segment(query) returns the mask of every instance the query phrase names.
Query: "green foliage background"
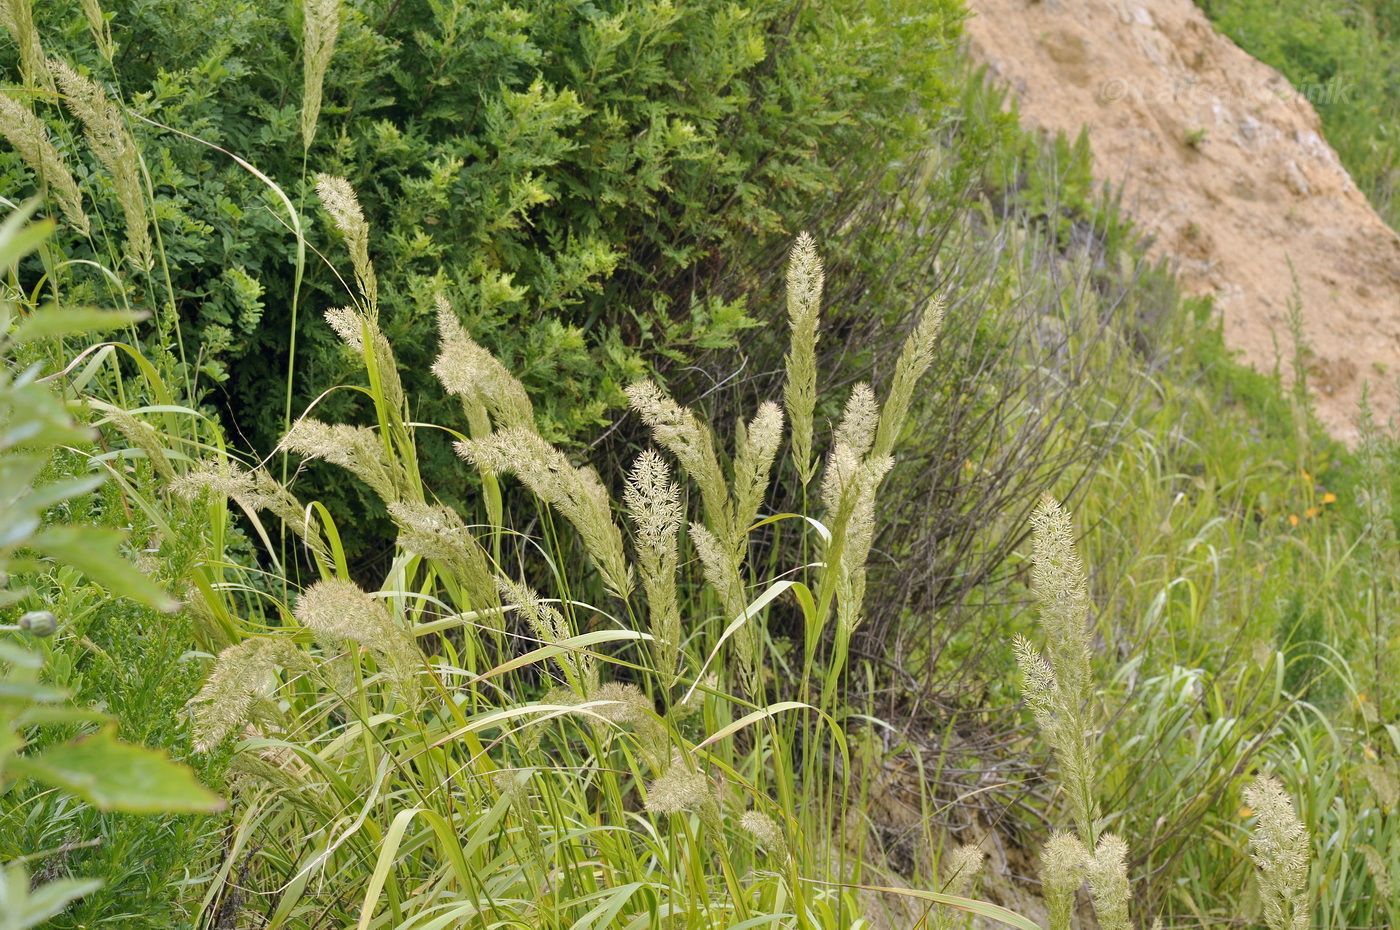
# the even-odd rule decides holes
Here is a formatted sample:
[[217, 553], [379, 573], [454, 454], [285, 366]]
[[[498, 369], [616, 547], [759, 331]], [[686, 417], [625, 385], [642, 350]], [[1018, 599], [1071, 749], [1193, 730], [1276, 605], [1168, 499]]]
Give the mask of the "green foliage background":
[[[409, 397], [422, 397], [433, 346], [432, 293], [444, 292], [463, 313], [473, 334], [538, 393], [541, 430], [563, 441], [610, 421], [624, 386], [658, 360], [686, 361], [705, 350], [730, 345], [755, 322], [736, 282], [716, 280], [716, 271], [784, 245], [814, 212], [835, 213], [927, 141], [928, 114], [950, 104], [962, 6], [953, 0], [849, 0], [811, 5], [784, 0], [673, 2], [445, 0], [347, 3], [315, 144], [303, 159], [300, 131], [300, 5], [215, 0], [118, 2], [106, 5], [118, 50], [111, 70], [95, 51], [76, 0], [61, 0], [35, 9], [47, 52], [79, 63], [118, 87], [135, 112], [229, 150], [261, 168], [316, 218], [308, 177], [317, 171], [343, 175], [356, 187], [374, 233], [371, 253], [381, 272], [382, 327], [404, 356]], [[313, 260], [301, 291], [294, 295], [290, 235], [265, 188], [221, 152], [138, 123], [153, 188], [190, 374], [225, 413], [231, 430], [266, 452], [283, 430], [290, 337], [297, 345], [293, 411], [354, 371], [319, 315], [342, 300], [343, 289], [326, 264]], [[339, 477], [317, 473], [322, 496], [372, 512], [368, 497]], [[327, 399], [323, 417], [354, 419], [356, 402], [345, 392]], [[26, 187], [17, 159], [0, 154], [0, 185]], [[450, 459], [445, 446], [426, 450], [428, 474], [441, 476]], [[134, 302], [163, 300], [162, 268]], [[449, 406], [425, 404], [420, 417], [446, 422]], [[307, 237], [324, 249], [334, 233], [313, 224]], [[85, 255], [92, 243], [68, 241], [69, 255]]]

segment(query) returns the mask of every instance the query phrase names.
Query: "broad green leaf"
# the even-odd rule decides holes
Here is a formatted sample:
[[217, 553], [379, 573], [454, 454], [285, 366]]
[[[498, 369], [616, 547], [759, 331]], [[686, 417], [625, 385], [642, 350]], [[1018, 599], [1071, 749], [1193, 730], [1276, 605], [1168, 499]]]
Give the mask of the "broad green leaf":
[[15, 759], [11, 764], [13, 770], [49, 785], [67, 790], [102, 809], [141, 813], [171, 812], [176, 813], [217, 811], [224, 806], [223, 800], [199, 784], [190, 770], [155, 751], [116, 740], [114, 725], [94, 734], [32, 756]]
[[63, 308], [45, 307], [30, 315], [20, 322], [11, 335], [11, 339], [17, 344], [21, 344], [58, 336], [67, 336], [106, 331], [127, 326], [144, 319], [147, 315], [141, 312], [113, 310], [101, 310], [93, 308]]
[[0, 226], [0, 270], [7, 269], [14, 265], [22, 258], [39, 247], [55, 228], [55, 224], [51, 219], [28, 223], [29, 217], [33, 215], [40, 201], [36, 198], [28, 201], [10, 214]]
[[72, 901], [91, 893], [102, 886], [102, 881], [94, 879], [63, 879], [43, 884], [31, 891], [28, 877], [22, 866], [10, 865], [0, 880], [0, 930], [26, 930], [39, 925], [61, 913]]

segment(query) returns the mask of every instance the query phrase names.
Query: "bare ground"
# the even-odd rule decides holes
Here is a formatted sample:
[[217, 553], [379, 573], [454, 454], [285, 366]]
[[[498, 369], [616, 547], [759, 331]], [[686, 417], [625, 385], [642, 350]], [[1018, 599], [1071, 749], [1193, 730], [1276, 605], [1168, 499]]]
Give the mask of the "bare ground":
[[1122, 188], [1124, 209], [1151, 238], [1151, 252], [1174, 259], [1188, 292], [1214, 295], [1228, 344], [1248, 363], [1266, 372], [1292, 351], [1287, 322], [1294, 270], [1302, 303], [1309, 376], [1320, 418], [1334, 436], [1351, 442], [1362, 385], [1369, 381], [1373, 405], [1382, 419], [1397, 413], [1396, 379], [1400, 376], [1400, 239], [1371, 208], [1321, 134], [1320, 122], [1310, 100], [1348, 92], [1344, 86], [1294, 89], [1277, 71], [1254, 59], [1219, 33], [1189, 0], [970, 0], [969, 43], [973, 56], [1016, 92], [1024, 124], [1046, 131], [1073, 134], [1088, 126], [1098, 178]]

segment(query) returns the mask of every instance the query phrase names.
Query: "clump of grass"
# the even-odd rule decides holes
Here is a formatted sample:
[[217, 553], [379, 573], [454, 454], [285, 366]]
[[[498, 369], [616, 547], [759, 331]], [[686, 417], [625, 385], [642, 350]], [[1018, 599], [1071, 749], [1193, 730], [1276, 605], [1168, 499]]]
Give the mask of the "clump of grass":
[[[818, 707], [836, 707], [845, 645], [861, 614], [864, 564], [873, 539], [877, 495], [941, 321], [937, 306], [915, 324], [882, 405], [868, 385], [857, 386], [826, 455], [822, 523], [804, 521], [820, 560], [783, 571], [777, 557], [753, 561], [753, 538], [793, 516], [760, 517], [780, 452], [788, 441], [795, 469], [815, 480], [809, 368], [787, 402], [805, 424], [799, 437], [777, 403], [767, 402], [735, 425], [732, 457], [723, 460], [712, 427], [649, 381], [633, 384], [628, 395], [658, 444], [680, 464], [678, 477], [661, 450], [645, 450], [633, 461], [618, 501], [600, 476], [547, 441], [534, 427], [533, 405], [517, 379], [472, 339], [446, 300], [436, 301], [442, 347], [434, 369], [446, 391], [462, 399], [467, 431], [456, 451], [479, 472], [487, 526], [434, 502], [416, 472], [414, 431], [390, 375], [394, 354], [374, 323], [375, 286], [365, 230], [348, 185], [322, 177], [318, 189], [352, 256], [358, 305], [328, 314], [328, 322], [371, 370], [372, 428], [298, 420], [280, 448], [346, 468], [384, 499], [400, 533], [392, 568], [378, 585], [359, 586], [348, 578], [336, 520], [317, 503], [305, 507], [263, 471], [202, 467], [175, 482], [184, 495], [223, 491], [250, 511], [273, 511], [311, 546], [323, 577], [275, 606], [269, 623], [223, 653], [194, 705], [202, 748], [243, 734], [242, 831], [260, 851], [231, 850], [227, 871], [253, 888], [291, 888], [276, 907], [283, 915], [334, 913], [336, 922], [409, 927], [430, 915], [474, 927], [527, 918], [538, 926], [585, 926], [605, 909], [611, 922], [645, 922], [667, 912], [678, 925], [719, 926], [795, 909], [802, 926], [830, 925], [855, 911], [848, 891], [801, 879], [830, 876], [831, 827], [840, 821], [845, 744], [836, 720]], [[804, 621], [806, 669], [790, 682], [775, 678], [762, 617], [788, 591]], [[800, 369], [814, 333], [821, 274], [811, 238], [802, 239], [793, 256], [794, 361]], [[531, 534], [490, 520], [506, 511], [499, 498], [514, 479], [533, 496], [536, 518]], [[949, 887], [966, 890], [977, 863], [962, 853]], [[809, 714], [830, 738], [782, 720]], [[210, 898], [228, 900], [229, 884], [218, 883]], [[687, 486], [699, 492], [695, 513], [687, 504]], [[289, 757], [312, 761], [291, 775]]]

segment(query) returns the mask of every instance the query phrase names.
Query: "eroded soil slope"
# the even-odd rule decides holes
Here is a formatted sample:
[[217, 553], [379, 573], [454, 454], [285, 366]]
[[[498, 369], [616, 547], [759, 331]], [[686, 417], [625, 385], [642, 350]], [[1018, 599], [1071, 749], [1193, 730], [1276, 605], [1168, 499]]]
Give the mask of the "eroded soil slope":
[[1351, 440], [1362, 383], [1369, 381], [1377, 412], [1386, 417], [1397, 411], [1395, 380], [1400, 376], [1400, 239], [1375, 213], [1321, 135], [1319, 119], [1310, 102], [1319, 94], [1348, 92], [1343, 86], [1294, 89], [1277, 71], [1251, 57], [1217, 32], [1189, 0], [972, 0], [968, 34], [972, 55], [1016, 92], [1027, 125], [1072, 134], [1088, 126], [1098, 178], [1123, 187], [1124, 206], [1139, 226], [1152, 235], [1155, 254], [1174, 257], [1189, 291], [1215, 295], [1228, 343], [1256, 368], [1272, 370], [1277, 350], [1289, 355], [1287, 308], [1293, 287], [1289, 263], [1295, 268], [1303, 304], [1305, 338], [1313, 353], [1308, 366], [1320, 416], [1336, 436]]

